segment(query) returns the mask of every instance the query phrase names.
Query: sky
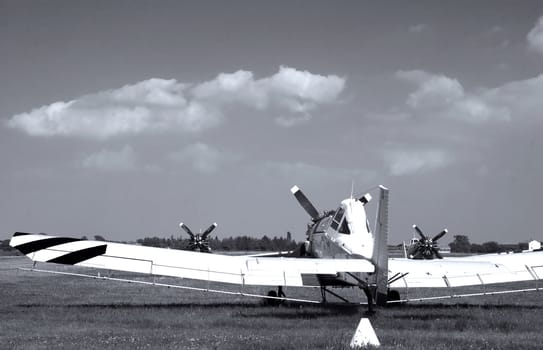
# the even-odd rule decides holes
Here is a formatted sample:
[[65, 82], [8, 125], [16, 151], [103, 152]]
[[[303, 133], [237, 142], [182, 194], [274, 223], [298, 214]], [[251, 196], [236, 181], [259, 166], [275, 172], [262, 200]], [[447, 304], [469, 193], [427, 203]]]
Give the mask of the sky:
[[413, 223], [431, 236], [447, 226], [446, 244], [456, 235], [467, 235], [472, 242], [498, 241], [508, 244], [543, 238], [540, 226], [543, 168], [543, 1], [338, 1], [191, 1], [0, 1], [0, 239], [8, 239], [14, 231], [37, 232], [78, 237], [100, 235], [113, 240], [134, 240], [147, 236], [181, 236], [180, 221], [197, 231], [217, 222], [216, 236], [285, 236], [289, 230], [297, 241], [304, 239], [308, 217], [288, 189], [297, 184], [319, 210], [333, 209], [353, 192], [360, 195], [382, 184], [390, 189], [390, 244], [411, 239]]

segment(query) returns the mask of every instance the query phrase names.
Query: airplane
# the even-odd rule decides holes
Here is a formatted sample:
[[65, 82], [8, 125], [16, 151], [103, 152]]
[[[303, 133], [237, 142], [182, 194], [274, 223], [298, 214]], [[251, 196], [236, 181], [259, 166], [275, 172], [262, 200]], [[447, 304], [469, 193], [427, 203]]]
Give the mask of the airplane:
[[217, 227], [217, 223], [214, 223], [202, 233], [194, 234], [190, 228], [185, 224], [182, 221], [179, 225], [190, 237], [187, 249], [190, 250], [202, 252], [207, 253], [211, 253], [211, 249], [209, 243], [209, 236], [212, 231]]
[[[389, 258], [387, 247], [389, 190], [383, 186], [379, 187], [376, 221], [372, 231], [366, 213], [366, 205], [373, 199], [369, 193], [357, 198], [352, 195], [340, 203], [337, 209], [319, 212], [299, 188], [295, 186], [290, 190], [311, 219], [307, 229], [307, 240], [296, 254], [272, 256], [268, 254], [236, 256], [159, 248], [134, 245], [19, 232], [13, 234], [9, 244], [37, 263], [41, 262], [73, 265], [91, 268], [139, 273], [147, 275], [177, 277], [210, 282], [220, 282], [239, 286], [241, 290], [246, 286], [277, 286], [277, 292], [271, 290], [267, 296], [254, 294], [169, 285], [154, 282], [149, 284], [266, 298], [273, 301], [308, 301], [286, 297], [282, 288], [291, 287], [321, 287], [322, 302], [326, 302], [326, 293], [344, 299], [329, 289], [337, 287], [359, 287], [367, 297], [368, 313], [373, 313], [373, 306], [402, 301], [399, 290], [411, 288], [449, 288], [475, 285], [484, 286], [488, 284], [533, 280], [538, 281], [543, 274], [543, 251], [509, 254], [491, 254], [467, 257], [428, 260], [422, 259]], [[104, 277], [103, 279], [144, 283], [140, 281]], [[72, 273], [76, 275], [96, 278], [96, 276]], [[54, 272], [45, 270], [35, 271]]]
[[[448, 232], [447, 228], [443, 230], [432, 238], [430, 238], [424, 234], [420, 228], [416, 225], [413, 225], [413, 229], [420, 235], [420, 240], [414, 237], [411, 241], [405, 254], [407, 258], [414, 259], [426, 259], [428, 260], [436, 258], [439, 259], [443, 259], [443, 256], [439, 252], [439, 248], [436, 242]], [[405, 250], [405, 243], [404, 248]]]

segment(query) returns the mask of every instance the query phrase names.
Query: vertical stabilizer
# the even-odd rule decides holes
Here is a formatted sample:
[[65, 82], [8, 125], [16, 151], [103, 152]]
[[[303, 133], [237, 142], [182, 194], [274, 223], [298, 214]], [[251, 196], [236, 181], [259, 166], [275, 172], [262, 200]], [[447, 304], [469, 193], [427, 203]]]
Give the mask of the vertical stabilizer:
[[381, 185], [379, 187], [380, 191], [379, 196], [379, 201], [376, 222], [374, 237], [374, 249], [372, 259], [376, 269], [375, 274], [375, 290], [374, 299], [377, 305], [386, 305], [387, 300], [388, 268], [388, 215], [389, 189]]

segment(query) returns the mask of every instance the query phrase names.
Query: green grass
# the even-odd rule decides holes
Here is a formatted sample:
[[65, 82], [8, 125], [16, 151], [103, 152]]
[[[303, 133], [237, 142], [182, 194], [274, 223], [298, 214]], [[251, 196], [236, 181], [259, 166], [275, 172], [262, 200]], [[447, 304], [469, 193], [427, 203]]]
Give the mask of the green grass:
[[[18, 271], [15, 267], [31, 265], [25, 258], [0, 258], [0, 349], [250, 349], [346, 349], [366, 307], [335, 305], [326, 306], [293, 304], [278, 307], [266, 307], [257, 299], [82, 278]], [[467, 299], [383, 308], [371, 320], [384, 349], [539, 349], [543, 340], [541, 333], [542, 292]], [[304, 291], [300, 295], [318, 297], [318, 291]], [[339, 293], [359, 295], [358, 291], [344, 290]], [[287, 290], [288, 296], [296, 291]]]

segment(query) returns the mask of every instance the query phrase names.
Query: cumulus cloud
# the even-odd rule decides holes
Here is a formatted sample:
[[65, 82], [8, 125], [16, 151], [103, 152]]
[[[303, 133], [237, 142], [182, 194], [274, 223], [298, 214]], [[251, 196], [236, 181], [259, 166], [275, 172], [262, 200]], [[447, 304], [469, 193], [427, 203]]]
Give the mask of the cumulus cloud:
[[408, 28], [410, 33], [421, 33], [427, 30], [428, 30], [429, 27], [425, 24], [420, 23], [418, 24], [412, 25]]
[[85, 157], [82, 163], [83, 167], [109, 171], [126, 171], [135, 169], [136, 163], [136, 156], [133, 150], [129, 145], [125, 145], [123, 148], [117, 151], [108, 150], [104, 149], [98, 152]]
[[395, 176], [410, 175], [425, 171], [434, 170], [448, 165], [452, 160], [452, 156], [441, 150], [390, 150], [385, 153], [385, 161], [389, 169], [391, 174]]
[[419, 115], [431, 118], [442, 118], [458, 120], [473, 123], [478, 123], [487, 122], [491, 120], [509, 120], [511, 115], [509, 108], [501, 103], [497, 95], [501, 95], [500, 88], [491, 90], [485, 89], [472, 93], [467, 93], [459, 81], [441, 74], [434, 74], [419, 70], [414, 70], [410, 71], [400, 71], [396, 72], [396, 77], [401, 80], [406, 81], [416, 86], [416, 89], [408, 95], [406, 103], [411, 109]]
[[83, 96], [67, 102], [59, 101], [12, 117], [8, 122], [8, 126], [21, 130], [33, 136], [55, 136], [60, 135], [103, 139], [121, 135], [174, 130], [186, 132], [197, 132], [219, 125], [226, 117], [224, 110], [231, 105], [255, 109], [261, 111], [268, 109], [277, 110], [287, 122], [278, 123], [283, 126], [297, 125], [297, 121], [310, 119], [310, 112], [321, 106], [335, 102], [345, 87], [345, 79], [334, 75], [324, 76], [288, 67], [280, 67], [279, 71], [270, 77], [255, 79], [252, 72], [242, 70], [232, 73], [222, 73], [212, 80], [198, 84], [185, 84], [172, 79], [151, 79], [114, 89]]
[[289, 127], [310, 119], [310, 112], [320, 105], [334, 103], [345, 86], [345, 79], [334, 75], [323, 76], [282, 66], [277, 73], [270, 77], [259, 79], [255, 79], [252, 72], [246, 71], [240, 71], [230, 74], [221, 74], [214, 80], [200, 84], [194, 88], [193, 94], [198, 100], [219, 102], [223, 104], [235, 102], [260, 110], [272, 108], [292, 113], [275, 118], [279, 125]]
[[410, 71], [399, 71], [395, 74], [398, 78], [416, 84], [419, 88], [410, 94], [407, 100], [407, 104], [414, 108], [435, 108], [450, 103], [463, 97], [464, 95], [464, 90], [462, 86], [456, 79], [452, 79], [442, 75], [433, 74], [420, 70], [412, 70]]
[[294, 126], [305, 123], [311, 119], [311, 115], [306, 113], [304, 113], [298, 116], [279, 116], [275, 118], [275, 122], [279, 125], [286, 128], [294, 127]]
[[543, 74], [536, 77], [523, 80], [510, 82], [493, 89], [488, 90], [484, 94], [484, 98], [494, 109], [498, 109], [509, 118], [516, 121], [527, 120], [541, 120], [541, 110], [543, 110], [543, 99], [541, 98], [543, 89]]
[[527, 39], [530, 50], [531, 49], [539, 53], [543, 54], [543, 16], [541, 17], [540, 17], [535, 25], [530, 31], [527, 35]]
[[238, 161], [240, 158], [238, 155], [228, 152], [218, 150], [204, 143], [195, 143], [188, 146], [179, 151], [171, 153], [168, 157], [171, 161], [183, 164], [189, 164], [196, 170], [201, 173], [208, 174], [214, 173], [227, 164]]
[[33, 136], [54, 136], [58, 135], [75, 136], [103, 139], [124, 134], [135, 134], [147, 131], [161, 131], [173, 128], [190, 132], [194, 132], [217, 125], [220, 121], [221, 116], [210, 106], [205, 106], [196, 101], [187, 101], [184, 92], [186, 85], [178, 83], [174, 80], [150, 79], [131, 85], [127, 85], [118, 89], [104, 91], [94, 94], [84, 96], [68, 102], [58, 102], [35, 109], [31, 112], [15, 115], [8, 122], [8, 126], [22, 130]]

